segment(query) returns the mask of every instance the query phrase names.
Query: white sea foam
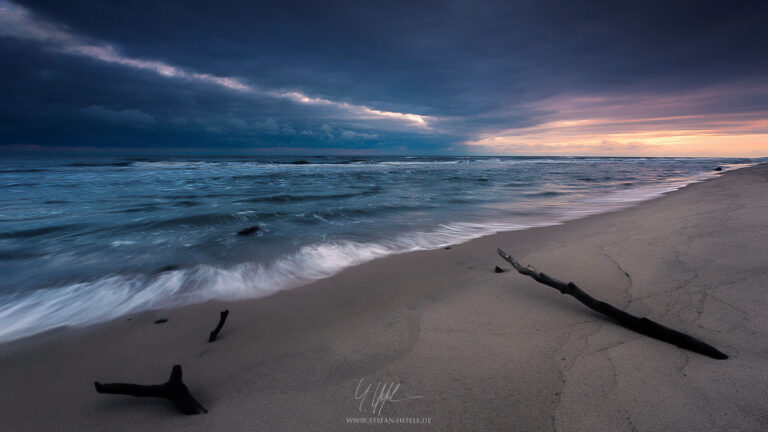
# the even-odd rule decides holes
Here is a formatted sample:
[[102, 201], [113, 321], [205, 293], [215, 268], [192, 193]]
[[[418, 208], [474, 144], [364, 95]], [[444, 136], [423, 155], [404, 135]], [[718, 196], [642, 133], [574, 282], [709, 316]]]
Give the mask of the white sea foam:
[[217, 162], [195, 161], [136, 161], [129, 164], [134, 167], [154, 169], [161, 168], [193, 168], [202, 167], [206, 165], [213, 165], [218, 164]]

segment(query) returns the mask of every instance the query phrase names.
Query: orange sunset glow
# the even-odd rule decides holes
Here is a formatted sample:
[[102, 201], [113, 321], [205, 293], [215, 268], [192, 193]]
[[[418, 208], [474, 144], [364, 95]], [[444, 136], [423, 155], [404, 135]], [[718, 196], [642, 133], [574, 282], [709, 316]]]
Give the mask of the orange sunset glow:
[[531, 108], [547, 113], [544, 118], [548, 120], [537, 125], [485, 133], [465, 143], [478, 152], [491, 154], [594, 155], [635, 156], [713, 156], [760, 157], [768, 155], [768, 112], [747, 109], [734, 113], [722, 112], [717, 108], [733, 104], [733, 99], [765, 94], [766, 86], [754, 85], [729, 88], [717, 88], [695, 93], [664, 96], [626, 97], [613, 96], [599, 97], [574, 97], [556, 98], [532, 105]]
[[[729, 127], [704, 125], [700, 128], [686, 129], [659, 128], [655, 129], [636, 129], [629, 126], [627, 121], [595, 120], [574, 120], [549, 123], [534, 127], [505, 131], [500, 134], [481, 138], [466, 144], [488, 153], [509, 154], [580, 155], [659, 156], [732, 156], [757, 157], [768, 154], [768, 133], [761, 132], [768, 128], [768, 120], [735, 123]], [[589, 126], [614, 127], [617, 131], [599, 133], [592, 131]]]

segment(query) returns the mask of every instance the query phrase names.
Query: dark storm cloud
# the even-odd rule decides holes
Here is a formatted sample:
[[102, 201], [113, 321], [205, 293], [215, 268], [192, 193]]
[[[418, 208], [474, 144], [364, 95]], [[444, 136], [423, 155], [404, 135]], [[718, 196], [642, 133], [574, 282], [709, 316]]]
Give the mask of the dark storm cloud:
[[[575, 118], [600, 115], [654, 117], [653, 110], [664, 110], [663, 116], [746, 113], [753, 118], [768, 110], [768, 94], [762, 81], [768, 62], [763, 50], [768, 40], [768, 5], [762, 2], [587, 2], [557, 1], [505, 2], [481, 1], [389, 2], [221, 2], [172, 0], [161, 2], [23, 1], [6, 5], [28, 11], [31, 18], [97, 47], [110, 46], [119, 58], [158, 63], [215, 79], [233, 78], [250, 90], [243, 91], [205, 80], [175, 79], [151, 69], [104, 61], [104, 52], [92, 56], [62, 52], [51, 39], [26, 38], [0, 31], [0, 55], [6, 60], [1, 73], [0, 145], [125, 146], [239, 148], [365, 148], [383, 151], [440, 152], [459, 149], [455, 144], [517, 128], [530, 128], [569, 115]], [[692, 102], [675, 105], [649, 103], [647, 112], [628, 109], [640, 102], [671, 94]], [[410, 114], [425, 116], [426, 127], [393, 115]], [[597, 97], [601, 102], [577, 103], [585, 94]], [[271, 97], [273, 92], [296, 92], [301, 96]], [[730, 87], [745, 88], [741, 97], [731, 97]], [[329, 103], [304, 103], [302, 98], [318, 98]], [[714, 97], [697, 96], [717, 88]]]

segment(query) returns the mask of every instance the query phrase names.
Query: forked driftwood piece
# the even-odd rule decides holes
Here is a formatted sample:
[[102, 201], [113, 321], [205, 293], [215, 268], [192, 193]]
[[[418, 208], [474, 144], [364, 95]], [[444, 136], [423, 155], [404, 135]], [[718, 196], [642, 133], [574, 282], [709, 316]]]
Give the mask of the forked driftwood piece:
[[220, 313], [220, 319], [216, 327], [213, 331], [210, 332], [209, 341], [209, 343], [215, 341], [225, 322], [228, 316], [229, 312], [228, 310], [225, 310]]
[[182, 413], [188, 415], [193, 415], [203, 413], [207, 413], [207, 411], [191, 394], [186, 386], [182, 381], [182, 370], [180, 365], [174, 365], [169, 380], [163, 384], [155, 385], [142, 385], [118, 383], [103, 384], [99, 382], [95, 382], [95, 388], [98, 393], [130, 395], [136, 397], [157, 397], [171, 400]]
[[571, 295], [586, 306], [613, 319], [629, 329], [653, 338], [717, 359], [727, 359], [728, 356], [715, 348], [695, 338], [664, 326], [646, 318], [639, 318], [604, 302], [595, 299], [582, 290], [572, 282], [564, 282], [537, 271], [532, 266], [524, 267], [511, 256], [507, 254], [501, 249], [497, 249], [497, 253], [514, 267], [519, 273], [529, 276], [538, 282], [556, 289], [563, 294]]

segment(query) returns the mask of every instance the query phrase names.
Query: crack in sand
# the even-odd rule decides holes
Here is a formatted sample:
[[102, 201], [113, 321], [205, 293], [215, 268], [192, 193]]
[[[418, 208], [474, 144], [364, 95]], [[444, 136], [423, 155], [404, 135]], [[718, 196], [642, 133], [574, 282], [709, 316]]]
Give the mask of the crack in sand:
[[634, 337], [630, 339], [622, 341], [616, 343], [600, 349], [589, 354], [592, 355], [600, 354], [610, 350], [618, 347], [635, 341], [641, 338], [642, 337]]
[[611, 261], [618, 269], [621, 273], [625, 275], [628, 281], [628, 286], [623, 289], [625, 294], [628, 298], [626, 306], [633, 301], [632, 288], [633, 290], [634, 283], [629, 273], [615, 258], [605, 251], [606, 247], [602, 246], [599, 249], [600, 253]]

